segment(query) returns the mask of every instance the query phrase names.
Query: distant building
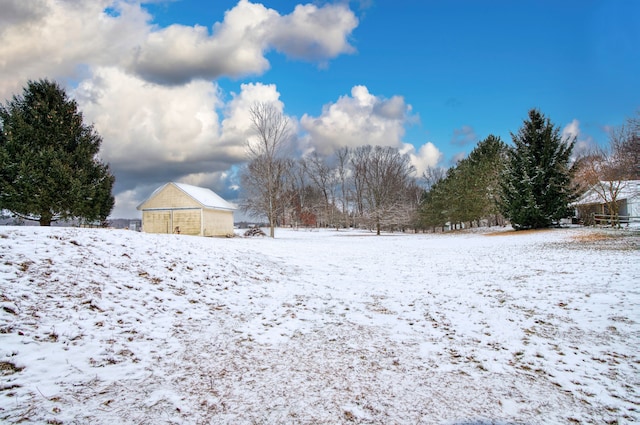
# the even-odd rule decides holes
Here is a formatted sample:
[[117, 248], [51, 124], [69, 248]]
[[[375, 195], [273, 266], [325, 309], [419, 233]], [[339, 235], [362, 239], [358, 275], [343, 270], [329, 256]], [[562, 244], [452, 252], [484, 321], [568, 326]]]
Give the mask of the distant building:
[[576, 209], [576, 216], [582, 221], [590, 224], [589, 217], [594, 214], [601, 214], [606, 215], [611, 213], [609, 210], [609, 203], [616, 202], [619, 216], [635, 218], [640, 217], [640, 180], [630, 180], [628, 181], [603, 181], [589, 188], [573, 205]]
[[233, 212], [236, 210], [236, 206], [228, 202], [209, 189], [180, 183], [170, 182], [157, 189], [143, 202], [136, 208], [142, 212], [142, 231], [149, 233], [176, 233], [189, 235], [210, 236], [224, 236], [233, 234], [234, 230]]

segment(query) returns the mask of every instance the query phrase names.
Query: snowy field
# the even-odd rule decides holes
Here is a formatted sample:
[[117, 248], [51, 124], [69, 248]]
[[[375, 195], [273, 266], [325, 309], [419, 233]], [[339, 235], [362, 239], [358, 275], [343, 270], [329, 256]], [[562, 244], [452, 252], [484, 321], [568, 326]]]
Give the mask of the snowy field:
[[574, 228], [533, 232], [463, 233], [440, 235], [376, 235], [351, 231], [276, 230], [276, 240], [265, 238], [214, 239], [174, 235], [147, 235], [129, 231], [25, 227], [0, 227], [0, 423], [58, 424], [595, 424], [640, 422], [640, 232]]

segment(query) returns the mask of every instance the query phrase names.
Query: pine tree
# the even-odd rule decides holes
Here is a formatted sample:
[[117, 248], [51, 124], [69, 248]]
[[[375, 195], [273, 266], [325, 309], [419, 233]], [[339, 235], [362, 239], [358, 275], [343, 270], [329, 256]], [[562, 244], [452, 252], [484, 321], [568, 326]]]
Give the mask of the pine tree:
[[432, 184], [429, 190], [425, 191], [422, 196], [419, 207], [420, 225], [424, 228], [431, 228], [435, 231], [436, 227], [444, 227], [447, 221], [449, 221], [449, 215], [447, 199], [448, 187], [447, 181], [444, 177]]
[[571, 185], [572, 170], [568, 163], [576, 140], [562, 140], [558, 128], [547, 118], [537, 110], [530, 110], [529, 120], [525, 121], [517, 134], [512, 134], [514, 145], [510, 150], [506, 169], [501, 181], [501, 211], [515, 229], [530, 229], [548, 227], [571, 214], [569, 204], [576, 198]]
[[424, 227], [444, 226], [447, 221], [454, 225], [460, 223], [478, 223], [485, 218], [490, 223], [496, 223], [500, 221], [497, 201], [499, 190], [499, 177], [504, 165], [507, 147], [499, 137], [490, 135], [476, 146], [467, 158], [462, 159], [453, 167], [446, 171], [446, 175], [433, 184], [424, 194], [421, 201], [419, 213]]
[[465, 213], [461, 221], [472, 222], [487, 219], [493, 222], [498, 221], [497, 197], [500, 173], [504, 167], [506, 146], [498, 136], [490, 135], [484, 140], [479, 142], [469, 155], [457, 164], [458, 174], [458, 179], [465, 189], [462, 198], [462, 208]]
[[111, 193], [114, 181], [108, 166], [100, 161], [98, 154], [102, 140], [92, 126], [83, 125], [83, 119], [75, 101], [68, 98], [65, 92], [57, 83], [46, 80], [29, 81], [21, 96], [15, 96], [5, 105], [0, 105], [0, 209], [8, 210], [20, 218], [39, 221], [41, 225], [47, 226], [57, 220], [78, 218], [88, 221], [105, 220], [113, 208], [114, 199]]

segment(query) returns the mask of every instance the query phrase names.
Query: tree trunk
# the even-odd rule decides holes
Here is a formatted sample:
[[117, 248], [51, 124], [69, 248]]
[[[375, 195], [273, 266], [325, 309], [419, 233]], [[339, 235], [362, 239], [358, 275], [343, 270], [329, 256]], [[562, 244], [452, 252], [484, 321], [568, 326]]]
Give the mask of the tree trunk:
[[40, 217], [39, 224], [41, 226], [50, 226], [52, 221], [52, 216], [50, 213], [46, 212], [47, 213], [42, 213]]
[[269, 225], [270, 229], [269, 236], [272, 238], [276, 237], [275, 236], [275, 219], [272, 214], [269, 220]]

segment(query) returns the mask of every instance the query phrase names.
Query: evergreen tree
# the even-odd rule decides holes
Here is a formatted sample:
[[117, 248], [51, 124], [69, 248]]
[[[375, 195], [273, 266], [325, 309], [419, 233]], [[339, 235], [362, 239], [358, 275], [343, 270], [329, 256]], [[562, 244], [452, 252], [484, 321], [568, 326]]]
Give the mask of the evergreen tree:
[[422, 228], [431, 228], [434, 230], [438, 227], [444, 227], [449, 218], [449, 212], [447, 209], [447, 197], [448, 187], [446, 178], [443, 178], [432, 184], [429, 190], [425, 191], [422, 196], [419, 208], [420, 224]]
[[78, 218], [88, 221], [105, 220], [112, 210], [114, 203], [112, 192], [114, 180], [107, 165], [97, 157], [102, 139], [93, 128], [84, 124], [76, 102], [68, 98], [65, 92], [57, 83], [46, 80], [29, 81], [21, 96], [15, 96], [5, 105], [0, 105], [0, 209], [7, 209], [20, 218], [39, 221], [40, 225], [47, 226], [57, 220]]
[[500, 220], [500, 214], [498, 204], [500, 189], [499, 185], [500, 177], [505, 165], [507, 149], [507, 145], [498, 137], [490, 134], [485, 140], [479, 142], [478, 144], [465, 160], [468, 164], [467, 167], [469, 171], [466, 174], [466, 178], [472, 182], [472, 190], [469, 194], [470, 207], [473, 211], [472, 220], [486, 219], [493, 224], [497, 224]]
[[509, 151], [507, 166], [501, 181], [501, 211], [515, 229], [529, 229], [547, 227], [572, 214], [568, 204], [576, 198], [571, 186], [571, 178], [572, 170], [568, 163], [576, 140], [562, 140], [558, 128], [547, 118], [537, 110], [530, 110], [529, 117], [517, 134], [512, 134], [514, 145]]
[[476, 146], [467, 158], [462, 159], [453, 167], [449, 169], [444, 177], [433, 184], [424, 194], [421, 201], [419, 213], [424, 227], [444, 226], [448, 221], [451, 225], [462, 223], [479, 223], [482, 218], [493, 224], [499, 222], [499, 213], [497, 205], [499, 189], [499, 176], [504, 166], [507, 147], [498, 137], [490, 135]]

